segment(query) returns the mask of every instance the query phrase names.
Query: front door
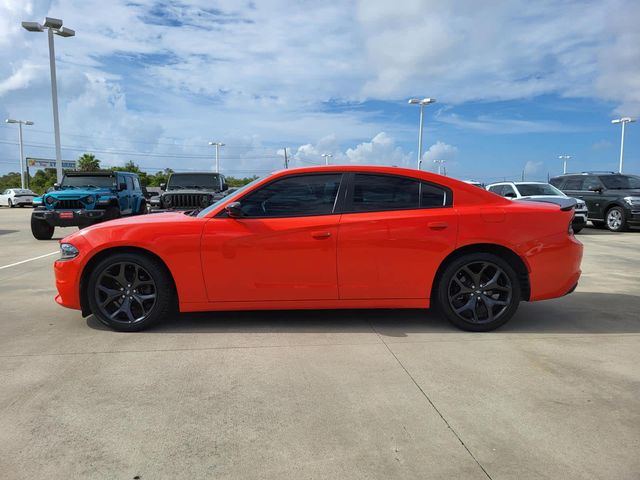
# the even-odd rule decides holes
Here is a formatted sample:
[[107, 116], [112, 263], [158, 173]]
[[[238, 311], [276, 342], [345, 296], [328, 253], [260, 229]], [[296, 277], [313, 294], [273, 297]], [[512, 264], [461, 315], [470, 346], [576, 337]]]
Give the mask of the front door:
[[266, 184], [240, 198], [243, 217], [231, 218], [224, 213], [208, 221], [203, 232], [201, 256], [209, 301], [294, 301], [332, 299], [338, 299], [336, 259], [337, 232], [340, 215], [334, 212], [336, 200], [342, 177], [340, 172], [289, 176]]
[[338, 267], [339, 293], [341, 299], [429, 299], [433, 278], [441, 262], [455, 247], [458, 224], [457, 216], [452, 207], [451, 191], [441, 186], [395, 175], [355, 174], [340, 223], [338, 235]]

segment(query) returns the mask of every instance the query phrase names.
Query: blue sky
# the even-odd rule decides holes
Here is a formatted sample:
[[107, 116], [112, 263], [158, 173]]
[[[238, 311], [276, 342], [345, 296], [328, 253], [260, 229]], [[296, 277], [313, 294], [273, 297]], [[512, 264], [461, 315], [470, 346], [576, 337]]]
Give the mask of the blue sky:
[[[571, 155], [570, 170], [617, 169], [621, 129], [610, 124], [612, 117], [640, 115], [640, 3], [631, 0], [583, 1], [542, 1], [476, 2], [471, 0], [290, 2], [277, 0], [243, 1], [71, 0], [7, 0], [0, 5], [0, 116], [32, 120], [37, 124], [24, 130], [27, 156], [54, 157], [46, 37], [21, 30], [19, 21], [58, 17], [77, 32], [76, 38], [56, 38], [63, 157], [70, 160], [85, 151], [95, 152], [106, 166], [133, 160], [149, 171], [166, 167], [182, 170], [212, 169], [213, 149], [206, 144], [212, 140], [226, 142], [221, 154], [223, 170], [232, 175], [262, 174], [282, 166], [282, 147], [287, 147], [294, 167], [322, 162], [321, 153], [331, 153], [335, 163], [416, 165], [418, 108], [406, 104], [410, 96], [430, 96], [438, 101], [425, 109], [424, 166], [434, 171], [433, 160], [445, 159], [449, 175], [486, 181], [505, 178], [544, 179], [561, 171], [560, 154]], [[0, 173], [17, 169], [16, 126], [2, 125], [0, 129]], [[640, 174], [640, 123], [627, 128], [624, 170]]]

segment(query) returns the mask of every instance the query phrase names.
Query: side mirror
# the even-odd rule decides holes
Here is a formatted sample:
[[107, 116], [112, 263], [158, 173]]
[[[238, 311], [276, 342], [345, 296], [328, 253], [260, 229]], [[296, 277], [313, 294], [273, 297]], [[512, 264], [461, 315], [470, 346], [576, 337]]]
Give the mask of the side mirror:
[[53, 188], [55, 190], [59, 190], [60, 188], [60, 184], [58, 183], [54, 183]]
[[506, 192], [504, 196], [505, 198], [509, 198], [512, 199], [517, 198], [517, 195], [513, 192]]
[[166, 189], [166, 183], [161, 183], [160, 185], [160, 189], [163, 191], [167, 190]]
[[230, 218], [238, 218], [243, 216], [243, 215], [240, 202], [232, 202], [225, 206], [225, 211]]
[[222, 184], [222, 191], [225, 191], [229, 189], [229, 187], [227, 183], [226, 182]]

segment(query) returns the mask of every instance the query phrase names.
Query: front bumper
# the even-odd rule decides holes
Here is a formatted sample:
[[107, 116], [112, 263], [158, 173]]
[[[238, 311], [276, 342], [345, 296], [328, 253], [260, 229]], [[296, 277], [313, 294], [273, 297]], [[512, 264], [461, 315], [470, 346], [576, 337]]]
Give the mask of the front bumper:
[[32, 216], [37, 219], [45, 221], [52, 226], [68, 227], [69, 226], [87, 226], [98, 223], [104, 219], [106, 210], [89, 210], [85, 209], [67, 210], [48, 210], [44, 208], [39, 208], [33, 211]]
[[629, 212], [627, 220], [628, 225], [636, 227], [640, 227], [640, 211], [636, 210], [633, 210]]

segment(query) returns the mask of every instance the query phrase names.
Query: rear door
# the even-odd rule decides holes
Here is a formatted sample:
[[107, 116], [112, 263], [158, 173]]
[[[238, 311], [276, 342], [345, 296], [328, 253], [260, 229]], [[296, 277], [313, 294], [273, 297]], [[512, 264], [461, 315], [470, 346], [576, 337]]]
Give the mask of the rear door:
[[455, 246], [458, 224], [457, 216], [452, 207], [452, 192], [447, 188], [408, 177], [389, 175], [356, 173], [349, 175], [350, 180], [345, 207], [338, 230], [338, 283], [340, 299], [427, 299], [430, 295], [432, 281], [438, 267], [443, 259]]

